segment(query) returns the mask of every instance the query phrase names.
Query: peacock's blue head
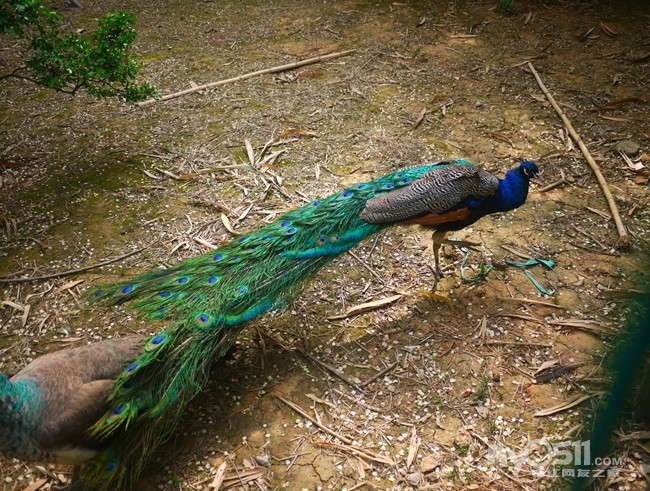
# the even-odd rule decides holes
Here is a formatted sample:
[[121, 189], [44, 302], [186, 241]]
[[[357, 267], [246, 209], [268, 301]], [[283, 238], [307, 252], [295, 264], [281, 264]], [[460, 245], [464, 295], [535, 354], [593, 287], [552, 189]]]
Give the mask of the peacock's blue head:
[[539, 174], [539, 169], [536, 163], [530, 161], [522, 161], [517, 169], [517, 172], [524, 177], [529, 179], [533, 178], [537, 178]]

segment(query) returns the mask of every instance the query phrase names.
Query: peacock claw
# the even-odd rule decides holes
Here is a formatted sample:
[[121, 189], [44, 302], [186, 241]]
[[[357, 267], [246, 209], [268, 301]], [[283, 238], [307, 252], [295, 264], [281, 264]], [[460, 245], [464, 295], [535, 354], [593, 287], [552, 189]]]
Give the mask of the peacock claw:
[[443, 239], [440, 245], [450, 245], [454, 247], [461, 248], [466, 248], [471, 250], [478, 251], [476, 248], [482, 245], [481, 243], [477, 243], [463, 240], [447, 239]]
[[440, 294], [434, 293], [434, 291], [421, 290], [419, 293], [422, 297], [440, 302], [447, 304], [449, 307], [453, 308], [453, 302], [446, 296]]
[[431, 288], [431, 292], [434, 293], [442, 276], [442, 272], [440, 266], [439, 255], [439, 251], [442, 245], [450, 245], [454, 247], [467, 249], [480, 252], [475, 248], [483, 244], [462, 240], [447, 239], [445, 236], [446, 232], [437, 230], [433, 232], [432, 238], [433, 244], [434, 266], [435, 266], [434, 273], [434, 282]]

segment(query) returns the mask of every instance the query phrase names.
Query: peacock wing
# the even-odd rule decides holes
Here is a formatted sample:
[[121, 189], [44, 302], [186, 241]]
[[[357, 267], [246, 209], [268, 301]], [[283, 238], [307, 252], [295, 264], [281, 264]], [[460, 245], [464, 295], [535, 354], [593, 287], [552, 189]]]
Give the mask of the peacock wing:
[[368, 200], [360, 216], [366, 222], [376, 224], [388, 224], [407, 221], [416, 217], [432, 214], [442, 214], [453, 210], [465, 200], [472, 198], [479, 198], [493, 195], [499, 187], [499, 179], [485, 170], [466, 164], [449, 164], [435, 167], [418, 179], [406, 186]]
[[65, 401], [57, 400], [58, 404], [49, 406], [45, 413], [43, 422], [37, 438], [42, 447], [53, 449], [69, 448], [68, 456], [72, 460], [79, 458], [77, 462], [72, 461], [64, 462], [60, 460], [59, 463], [81, 463], [83, 452], [74, 453], [74, 449], [90, 449], [100, 447], [99, 442], [91, 437], [88, 430], [103, 416], [108, 407], [108, 398], [114, 387], [114, 380], [103, 379], [81, 384]]

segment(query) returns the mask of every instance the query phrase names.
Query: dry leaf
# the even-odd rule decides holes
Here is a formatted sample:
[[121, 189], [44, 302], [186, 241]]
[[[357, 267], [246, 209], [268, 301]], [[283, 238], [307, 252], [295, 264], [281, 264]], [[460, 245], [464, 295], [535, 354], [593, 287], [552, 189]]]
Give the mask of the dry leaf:
[[145, 175], [151, 178], [156, 180], [160, 180], [161, 178], [157, 176], [145, 169], [144, 168], [143, 172]]
[[565, 401], [554, 406], [541, 410], [534, 414], [535, 417], [540, 417], [549, 416], [557, 413], [571, 408], [598, 394], [587, 394], [585, 395], [577, 396], [567, 401]]
[[328, 317], [328, 320], [338, 320], [346, 318], [373, 310], [375, 310], [379, 308], [393, 303], [400, 299], [403, 296], [399, 294], [393, 296], [357, 305], [349, 308], [345, 313], [332, 316]]
[[611, 334], [616, 331], [612, 328], [604, 325], [594, 320], [570, 319], [566, 319], [564, 320], [552, 320], [548, 321], [549, 324], [557, 326], [561, 328], [574, 328], [590, 332], [602, 334]]
[[0, 306], [4, 306], [6, 305], [11, 307], [22, 312], [21, 319], [22, 327], [25, 327], [29, 313], [31, 308], [30, 304], [20, 304], [7, 300], [0, 302]]
[[615, 37], [619, 34], [617, 32], [613, 31], [610, 27], [605, 24], [601, 22], [601, 28], [606, 35], [610, 37]]
[[24, 487], [24, 491], [35, 491], [39, 489], [48, 482], [48, 480], [44, 478], [38, 479], [40, 480], [35, 481], [25, 488]]
[[536, 375], [545, 370], [551, 367], [552, 367], [560, 362], [559, 358], [555, 358], [557, 359], [548, 360], [543, 363], [537, 369], [534, 373], [534, 375]]
[[397, 464], [391, 459], [383, 455], [373, 453], [366, 449], [361, 447], [350, 445], [346, 445], [320, 441], [315, 441], [314, 444], [321, 446], [338, 449], [352, 454], [358, 457], [389, 465], [390, 466], [394, 466]]
[[628, 434], [624, 434], [620, 435], [619, 440], [620, 441], [643, 440], [650, 440], [650, 431], [636, 431]]
[[594, 208], [590, 207], [584, 207], [588, 210], [608, 220], [612, 220], [612, 215], [607, 212]]
[[504, 134], [499, 132], [495, 132], [489, 131], [488, 134], [494, 138], [510, 144], [510, 145], [514, 147], [514, 145], [512, 141]]
[[256, 480], [263, 476], [267, 471], [267, 469], [263, 467], [257, 467], [229, 473], [223, 481], [223, 485], [224, 489], [236, 486], [240, 487], [248, 483]]
[[622, 98], [597, 107], [595, 110], [609, 110], [617, 108], [619, 106], [629, 103], [635, 103], [644, 104], [647, 102], [641, 98], [635, 97], [628, 97], [626, 98]]
[[281, 134], [280, 133], [280, 138], [285, 138], [292, 135], [303, 136], [318, 137], [320, 136], [317, 132], [295, 128], [290, 128], [286, 130]]
[[214, 489], [215, 491], [219, 490], [223, 482], [225, 475], [225, 471], [227, 463], [223, 462], [219, 467], [217, 470], [215, 477], [209, 487]]
[[76, 280], [67, 283], [56, 289], [53, 293], [54, 295], [58, 295], [63, 292], [80, 284], [84, 282], [86, 280]]
[[250, 163], [254, 168], [256, 161], [253, 148], [249, 140], [245, 140], [245, 145], [247, 153]]
[[427, 110], [426, 107], [423, 107], [420, 111], [420, 112], [416, 120], [413, 125], [413, 129], [415, 129], [421, 124], [424, 119], [425, 115], [427, 114]]
[[193, 240], [198, 243], [212, 250], [215, 250], [219, 247], [199, 237], [193, 237]]
[[412, 429], [408, 455], [407, 454], [406, 468], [409, 469], [413, 462], [416, 456], [420, 446], [420, 441], [417, 435], [415, 426], [413, 426]]
[[236, 235], [237, 234], [232, 225], [230, 220], [226, 215], [222, 213], [221, 216], [221, 220], [226, 229], [231, 233]]
[[628, 118], [616, 117], [601, 115], [600, 116], [602, 119], [614, 121], [619, 122], [628, 122], [632, 121], [632, 120]]

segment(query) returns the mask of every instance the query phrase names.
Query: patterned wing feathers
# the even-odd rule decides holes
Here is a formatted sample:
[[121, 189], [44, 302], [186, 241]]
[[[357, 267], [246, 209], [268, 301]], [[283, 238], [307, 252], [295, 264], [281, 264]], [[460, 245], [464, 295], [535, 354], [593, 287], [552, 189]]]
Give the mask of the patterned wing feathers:
[[367, 203], [361, 214], [361, 218], [369, 223], [378, 224], [388, 224], [407, 221], [419, 217], [432, 214], [441, 214], [452, 210], [466, 198], [489, 196], [495, 193], [499, 185], [499, 180], [491, 174], [476, 167], [464, 164], [452, 164], [432, 169], [410, 185], [371, 199]]

